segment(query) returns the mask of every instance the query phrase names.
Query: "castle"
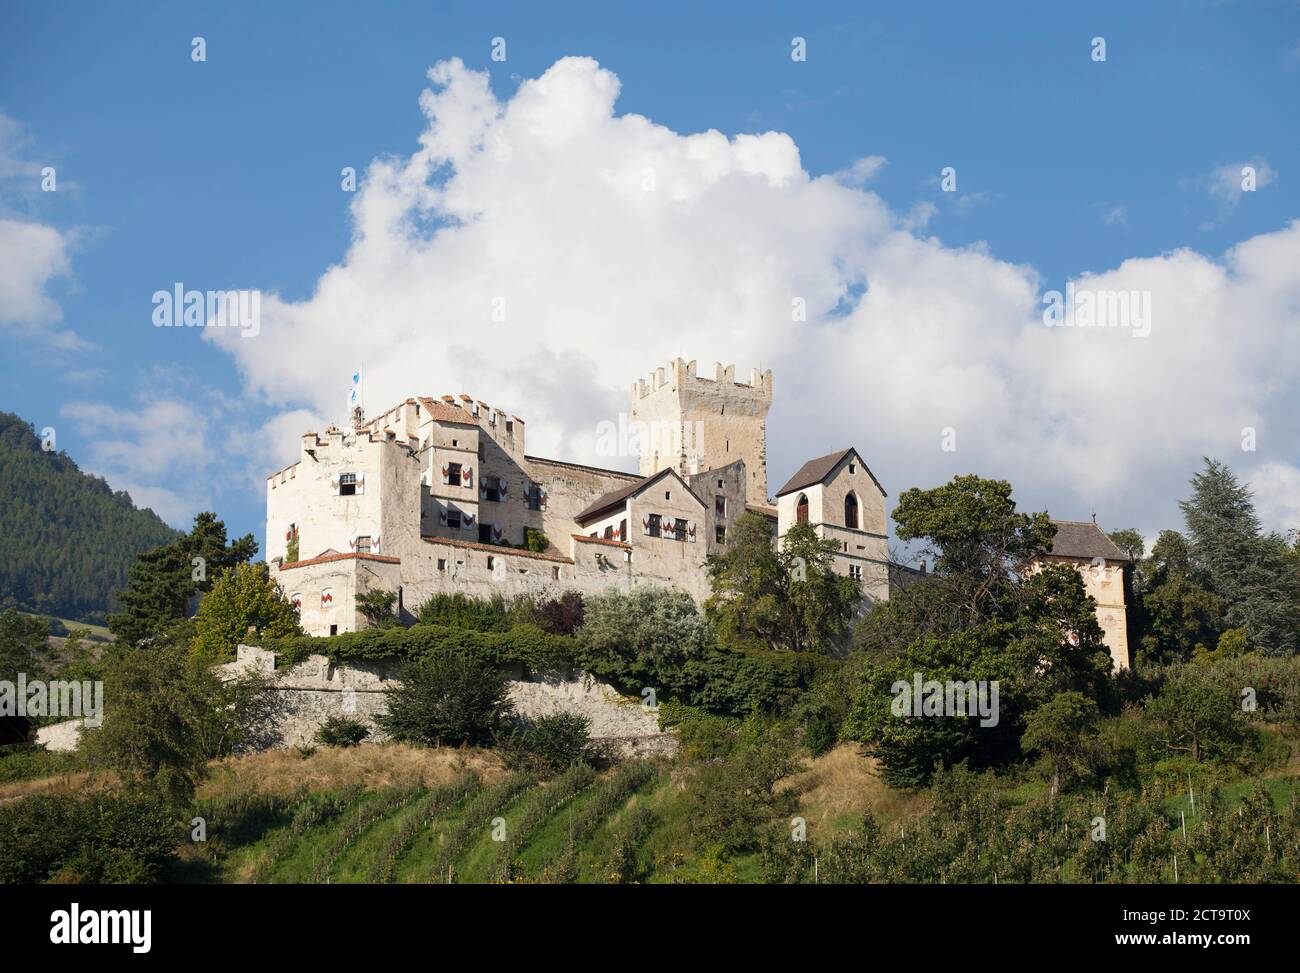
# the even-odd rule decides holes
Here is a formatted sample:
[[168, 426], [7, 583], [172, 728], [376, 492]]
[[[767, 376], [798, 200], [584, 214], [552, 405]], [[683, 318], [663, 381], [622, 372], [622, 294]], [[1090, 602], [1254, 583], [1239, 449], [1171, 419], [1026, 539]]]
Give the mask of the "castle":
[[[711, 594], [706, 557], [726, 550], [738, 517], [746, 510], [766, 518], [776, 539], [798, 523], [810, 523], [821, 537], [837, 542], [832, 569], [859, 582], [864, 609], [889, 597], [890, 587], [916, 579], [916, 572], [889, 566], [884, 489], [855, 449], [847, 448], [807, 461], [768, 499], [765, 420], [773, 397], [772, 371], [752, 371], [748, 383], [736, 383], [733, 366], [716, 365], [713, 379], [698, 375], [696, 362], [679, 358], [630, 387], [629, 446], [639, 457], [638, 475], [526, 454], [524, 419], [466, 395], [410, 398], [367, 422], [357, 410], [352, 429], [305, 433], [299, 460], [267, 477], [267, 537], [272, 575], [298, 608], [304, 632], [328, 636], [364, 627], [356, 596], [378, 588], [395, 594], [398, 611], [406, 620], [435, 592], [458, 592], [477, 597], [526, 594], [553, 597], [569, 589], [588, 594], [653, 585], [685, 591], [700, 605]], [[1060, 521], [1053, 548], [1039, 563], [1069, 563], [1081, 571], [1117, 669], [1130, 666], [1123, 570], [1128, 559], [1097, 525]]]
[[461, 592], [469, 596], [557, 595], [569, 589], [586, 594], [648, 586], [674, 587], [701, 603], [710, 594], [706, 557], [726, 550], [738, 517], [747, 510], [767, 519], [776, 538], [804, 521], [838, 544], [833, 570], [858, 581], [868, 606], [890, 595], [884, 490], [855, 449], [847, 448], [806, 462], [769, 500], [765, 424], [772, 401], [772, 371], [752, 371], [748, 383], [735, 382], [734, 366], [716, 365], [713, 379], [698, 375], [696, 362], [677, 359], [631, 387], [630, 424], [640, 465], [638, 475], [526, 454], [524, 419], [466, 395], [410, 398], [369, 421], [356, 412], [351, 430], [332, 427], [303, 435], [300, 459], [267, 479], [267, 544], [273, 577], [299, 608], [303, 630], [317, 636], [353, 631], [364, 626], [356, 596], [377, 588], [396, 594], [399, 613], [407, 617], [436, 592]]

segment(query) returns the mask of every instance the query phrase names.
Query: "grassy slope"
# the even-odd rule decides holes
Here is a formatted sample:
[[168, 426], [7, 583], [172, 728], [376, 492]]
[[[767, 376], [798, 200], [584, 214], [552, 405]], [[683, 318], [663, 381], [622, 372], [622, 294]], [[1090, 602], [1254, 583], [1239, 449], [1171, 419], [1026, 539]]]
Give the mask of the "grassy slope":
[[[402, 829], [411, 840], [399, 843], [392, 874], [395, 881], [423, 883], [443, 877], [449, 861], [456, 882], [482, 882], [500, 878], [505, 849], [492, 839], [492, 818], [504, 817], [509, 835], [530, 815], [526, 839], [513, 851], [514, 881], [549, 881], [560, 875], [581, 882], [609, 882], [617, 845], [635, 808], [646, 807], [655, 815], [653, 827], [635, 849], [635, 881], [660, 882], [679, 880], [754, 881], [760, 878], [756, 856], [742, 856], [724, 864], [694, 861], [689, 853], [692, 824], [684, 796], [682, 767], [656, 764], [630, 785], [615, 788], [615, 778], [630, 768], [605, 772], [553, 807], [555, 781], [546, 784], [526, 775], [514, 779], [493, 753], [477, 750], [430, 750], [394, 744], [365, 744], [346, 750], [322, 748], [306, 756], [295, 751], [258, 754], [219, 762], [199, 793], [202, 801], [266, 808], [236, 821], [213, 820], [209, 855], [187, 847], [175, 878], [183, 881], [360, 882], [382, 872], [382, 864]], [[883, 826], [897, 825], [925, 811], [928, 797], [885, 787], [872, 763], [851, 746], [841, 746], [813, 760], [782, 785], [798, 791], [797, 814], [807, 820], [811, 840], [821, 842], [840, 829], [855, 827], [869, 808]], [[1280, 808], [1300, 783], [1299, 753], [1281, 767], [1224, 787], [1230, 801], [1240, 800], [1260, 778]], [[425, 822], [418, 818], [432, 794], [473, 777], [482, 781], [479, 791], [440, 802]], [[1029, 800], [1047, 786], [1038, 780], [1008, 781], [1007, 796], [1016, 801]], [[1172, 794], [1165, 803], [1172, 820], [1190, 809], [1187, 794]], [[333, 812], [309, 816], [295, 833], [294, 816], [326, 805]], [[54, 778], [25, 784], [68, 787], [71, 780]]]

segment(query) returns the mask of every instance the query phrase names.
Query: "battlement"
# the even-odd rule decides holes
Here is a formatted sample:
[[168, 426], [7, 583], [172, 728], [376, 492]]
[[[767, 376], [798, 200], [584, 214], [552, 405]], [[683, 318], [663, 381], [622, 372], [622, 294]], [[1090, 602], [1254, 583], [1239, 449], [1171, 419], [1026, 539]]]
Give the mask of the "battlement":
[[658, 368], [650, 374], [649, 381], [641, 378], [631, 386], [631, 398], [634, 403], [655, 394], [665, 387], [674, 392], [689, 392], [695, 390], [715, 395], [720, 392], [719, 386], [729, 387], [726, 392], [740, 397], [763, 401], [770, 405], [772, 398], [773, 379], [771, 370], [761, 371], [757, 368], [751, 369], [749, 383], [735, 382], [735, 364], [726, 365], [715, 363], [715, 377], [711, 379], [698, 375], [697, 362], [679, 357], [668, 363], [667, 367]]

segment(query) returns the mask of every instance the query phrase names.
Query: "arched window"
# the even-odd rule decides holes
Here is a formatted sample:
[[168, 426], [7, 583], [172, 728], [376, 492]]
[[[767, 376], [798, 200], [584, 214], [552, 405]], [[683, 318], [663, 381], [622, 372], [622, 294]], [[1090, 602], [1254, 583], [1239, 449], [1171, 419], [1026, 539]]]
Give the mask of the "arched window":
[[809, 503], [806, 495], [801, 494], [797, 500], [796, 509], [796, 524], [806, 524], [809, 520]]
[[858, 503], [854, 494], [850, 493], [846, 495], [844, 502], [844, 523], [846, 527], [856, 529], [859, 527], [858, 509]]

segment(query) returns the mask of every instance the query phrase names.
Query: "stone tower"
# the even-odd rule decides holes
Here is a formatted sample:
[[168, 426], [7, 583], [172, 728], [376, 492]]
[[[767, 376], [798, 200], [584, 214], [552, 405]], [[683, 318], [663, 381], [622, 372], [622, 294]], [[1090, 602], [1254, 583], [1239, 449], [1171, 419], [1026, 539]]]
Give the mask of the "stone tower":
[[767, 499], [765, 420], [772, 401], [772, 371], [752, 370], [749, 384], [735, 382], [735, 365], [716, 364], [713, 380], [696, 375], [697, 363], [678, 358], [665, 368], [656, 368], [648, 381], [641, 379], [632, 385], [630, 420], [640, 440], [640, 473], [645, 476], [671, 466], [684, 477], [744, 460], [746, 468], [748, 502], [765, 503]]

